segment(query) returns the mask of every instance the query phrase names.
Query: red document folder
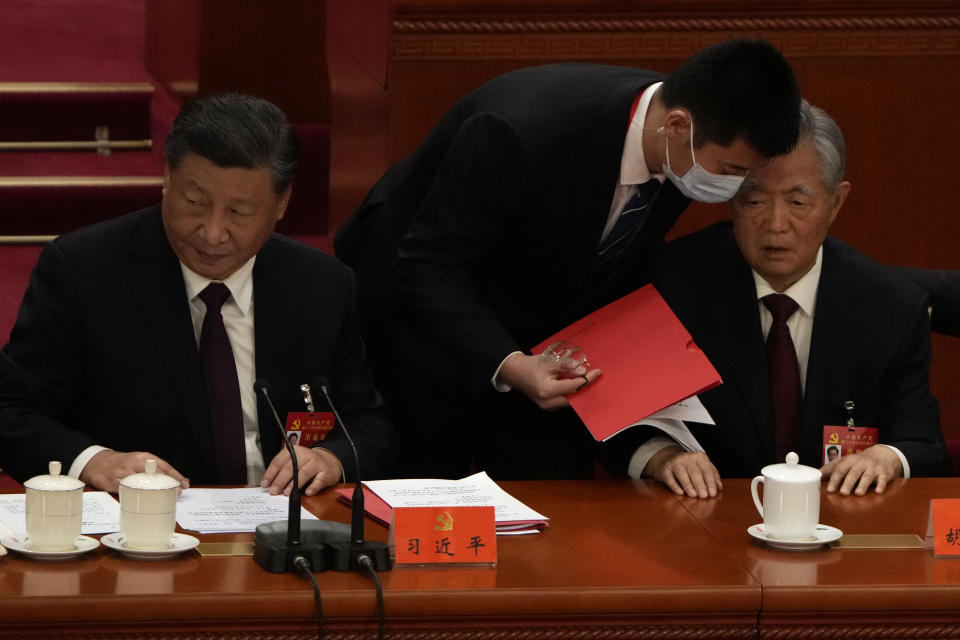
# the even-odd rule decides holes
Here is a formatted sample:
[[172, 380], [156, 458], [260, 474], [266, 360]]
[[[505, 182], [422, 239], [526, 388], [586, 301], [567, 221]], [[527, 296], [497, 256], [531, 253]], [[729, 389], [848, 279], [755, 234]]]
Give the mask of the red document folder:
[[592, 368], [599, 368], [604, 372], [595, 382], [566, 398], [597, 441], [603, 441], [641, 420], [669, 406], [720, 384], [720, 376], [652, 284], [648, 285], [588, 315], [534, 347], [533, 353], [540, 353], [554, 342], [565, 340], [583, 349]]

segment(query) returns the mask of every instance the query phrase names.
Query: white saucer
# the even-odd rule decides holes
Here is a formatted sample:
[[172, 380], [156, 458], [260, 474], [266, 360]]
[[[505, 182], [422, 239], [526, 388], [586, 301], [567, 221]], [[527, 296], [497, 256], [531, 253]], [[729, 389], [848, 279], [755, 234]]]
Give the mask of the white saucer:
[[71, 558], [82, 554], [97, 548], [100, 544], [98, 540], [94, 538], [82, 535], [75, 540], [75, 549], [64, 551], [40, 551], [29, 548], [29, 537], [13, 536], [9, 536], [0, 540], [0, 544], [11, 550], [16, 551], [29, 557], [40, 560], [61, 560]]
[[813, 530], [813, 540], [776, 540], [767, 536], [763, 529], [763, 523], [747, 527], [747, 532], [757, 540], [761, 540], [776, 549], [781, 549], [785, 551], [811, 551], [843, 537], [843, 530], [823, 524], [818, 524], [817, 528]]
[[762, 523], [751, 526], [747, 530], [750, 535], [777, 549], [793, 551], [814, 550], [841, 538], [843, 534], [842, 530], [826, 525], [818, 524], [814, 532], [814, 538], [807, 541], [788, 541], [769, 538], [765, 532]]
[[195, 548], [200, 543], [197, 538], [186, 534], [174, 533], [172, 537], [168, 548], [152, 550], [127, 548], [121, 533], [111, 533], [101, 537], [101, 542], [107, 547], [120, 552], [128, 557], [137, 559], [152, 560], [166, 559]]

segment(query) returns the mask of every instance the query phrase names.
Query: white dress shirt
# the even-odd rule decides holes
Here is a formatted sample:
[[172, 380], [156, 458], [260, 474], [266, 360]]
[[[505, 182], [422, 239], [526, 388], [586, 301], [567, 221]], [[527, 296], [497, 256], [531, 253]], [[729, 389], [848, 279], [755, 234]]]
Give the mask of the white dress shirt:
[[[806, 381], [817, 294], [822, 267], [822, 257], [823, 251], [822, 246], [818, 251], [815, 263], [807, 273], [783, 292], [798, 304], [798, 309], [788, 318], [787, 323], [797, 356], [802, 390], [806, 390]], [[658, 451], [676, 442], [666, 436], [655, 436], [639, 447], [632, 456], [628, 468], [628, 474], [635, 478], [640, 478], [648, 462]], [[753, 270], [753, 277], [757, 295], [757, 300], [763, 337], [765, 342], [773, 321], [772, 314], [761, 299], [767, 295], [777, 293], [761, 275]], [[905, 479], [909, 477], [909, 465], [905, 457], [898, 448], [883, 444], [894, 451], [901, 460]]]

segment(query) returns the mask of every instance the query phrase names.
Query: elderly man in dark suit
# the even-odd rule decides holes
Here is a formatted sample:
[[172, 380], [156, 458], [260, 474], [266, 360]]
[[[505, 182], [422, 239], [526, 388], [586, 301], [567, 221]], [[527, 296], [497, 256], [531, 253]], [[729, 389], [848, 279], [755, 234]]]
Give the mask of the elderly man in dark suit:
[[894, 477], [944, 475], [949, 469], [939, 422], [939, 408], [928, 387], [930, 351], [926, 293], [891, 268], [880, 265], [827, 234], [851, 187], [844, 177], [845, 142], [837, 125], [824, 111], [803, 103], [798, 148], [750, 173], [732, 205], [733, 219], [668, 243], [652, 259], [653, 282], [722, 376], [723, 385], [699, 395], [717, 426], [688, 424], [705, 451], [687, 452], [649, 427], [634, 428], [607, 444], [631, 475], [659, 478], [677, 493], [703, 497], [715, 495], [723, 477], [750, 477], [794, 449], [804, 464], [821, 467], [825, 448], [824, 426], [847, 424], [846, 402], [853, 401], [856, 425], [877, 428], [879, 444], [829, 462], [822, 467], [828, 491], [862, 495], [873, 485], [879, 494]]
[[625, 277], [671, 227], [692, 198], [716, 203], [732, 197], [746, 172], [793, 147], [800, 94], [791, 67], [775, 48], [763, 41], [730, 41], [702, 50], [668, 76], [642, 69], [566, 63], [520, 70], [498, 77], [465, 97], [437, 125], [417, 150], [391, 168], [372, 190], [356, 214], [336, 235], [336, 254], [356, 269], [360, 286], [361, 319], [377, 383], [397, 417], [408, 474], [451, 477], [466, 473], [472, 463], [499, 478], [583, 477], [593, 472], [593, 448], [588, 432], [567, 407], [564, 397], [601, 374], [598, 369], [572, 381], [528, 353], [540, 340], [621, 293]]
[[[272, 233], [289, 200], [297, 161], [296, 139], [282, 112], [265, 100], [228, 93], [200, 98], [181, 109], [168, 138], [162, 205], [64, 235], [45, 248], [35, 268], [9, 343], [0, 351], [0, 466], [20, 480], [45, 472], [48, 460], [61, 460], [65, 469], [94, 488], [116, 491], [122, 477], [143, 470], [146, 458], [159, 458], [161, 470], [186, 484], [248, 484], [269, 487], [274, 494], [291, 488], [292, 466], [268, 407], [253, 389], [254, 378], [271, 382], [272, 397], [281, 412], [305, 410], [300, 385], [322, 375], [331, 381], [333, 396], [353, 432], [366, 478], [386, 473], [392, 450], [392, 427], [382, 414], [355, 321], [355, 289], [351, 271], [328, 255]], [[295, 447], [307, 495], [356, 473], [346, 436], [338, 426], [318, 448]]]

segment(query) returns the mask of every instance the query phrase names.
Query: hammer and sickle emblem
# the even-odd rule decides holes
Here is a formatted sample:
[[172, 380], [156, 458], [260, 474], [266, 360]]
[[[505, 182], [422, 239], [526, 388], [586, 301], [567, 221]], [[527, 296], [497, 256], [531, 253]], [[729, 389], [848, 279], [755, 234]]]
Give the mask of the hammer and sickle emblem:
[[447, 512], [441, 512], [436, 518], [435, 530], [444, 531], [453, 531], [453, 517]]
[[298, 418], [293, 421], [293, 426], [298, 429], [301, 427], [301, 423], [299, 418]]
[[839, 442], [838, 434], [836, 433], [831, 433], [829, 439], [829, 443], [832, 444], [838, 444]]

